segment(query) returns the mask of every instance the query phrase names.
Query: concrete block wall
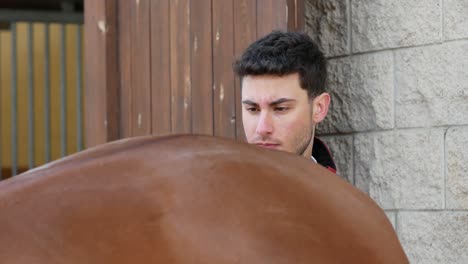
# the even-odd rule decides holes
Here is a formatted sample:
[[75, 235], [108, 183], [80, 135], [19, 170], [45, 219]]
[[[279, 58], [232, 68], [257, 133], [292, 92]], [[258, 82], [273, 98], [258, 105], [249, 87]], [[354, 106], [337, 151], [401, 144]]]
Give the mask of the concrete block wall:
[[328, 58], [329, 66], [329, 90], [332, 96], [332, 103], [329, 115], [323, 123], [319, 124], [318, 133], [329, 144], [337, 162], [339, 175], [369, 194], [385, 211], [394, 226], [411, 263], [468, 263], [468, 0], [306, 0], [306, 30], [320, 45]]

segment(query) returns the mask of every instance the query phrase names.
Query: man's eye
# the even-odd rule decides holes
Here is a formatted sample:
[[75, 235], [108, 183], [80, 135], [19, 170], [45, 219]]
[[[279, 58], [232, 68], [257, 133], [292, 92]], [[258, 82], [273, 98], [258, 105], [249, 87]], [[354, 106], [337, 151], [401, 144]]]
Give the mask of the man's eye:
[[290, 109], [288, 108], [290, 107], [277, 107], [276, 106], [275, 111], [280, 112], [284, 112]]
[[259, 109], [254, 107], [251, 107], [247, 108], [247, 111], [252, 112], [257, 112], [258, 110]]

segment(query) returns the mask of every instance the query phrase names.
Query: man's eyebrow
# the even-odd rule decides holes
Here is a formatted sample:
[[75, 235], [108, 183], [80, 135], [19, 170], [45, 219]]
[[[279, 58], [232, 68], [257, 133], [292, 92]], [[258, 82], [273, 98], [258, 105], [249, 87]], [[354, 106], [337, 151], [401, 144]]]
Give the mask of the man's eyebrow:
[[274, 106], [282, 103], [289, 102], [293, 102], [297, 101], [295, 99], [285, 98], [281, 98], [279, 99], [278, 99], [270, 103], [270, 106]]
[[[271, 106], [275, 106], [282, 103], [289, 102], [293, 102], [297, 101], [295, 99], [285, 98], [281, 98], [274, 101], [269, 104]], [[250, 100], [243, 100], [242, 103], [245, 104], [253, 106], [257, 106], [259, 105], [255, 102]]]
[[258, 106], [258, 104], [250, 100], [243, 100], [242, 103], [245, 104], [253, 106]]

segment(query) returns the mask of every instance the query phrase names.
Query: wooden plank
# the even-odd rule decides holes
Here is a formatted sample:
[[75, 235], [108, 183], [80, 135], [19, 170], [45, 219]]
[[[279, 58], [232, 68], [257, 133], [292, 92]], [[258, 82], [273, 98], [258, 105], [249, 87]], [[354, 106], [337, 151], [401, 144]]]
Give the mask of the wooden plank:
[[304, 30], [305, 6], [304, 0], [287, 0], [288, 10], [288, 31], [292, 31], [301, 32]]
[[132, 41], [131, 48], [133, 61], [131, 70], [132, 70], [132, 103], [132, 136], [151, 135], [151, 94], [150, 71], [150, 0], [135, 0], [131, 2], [132, 17], [130, 19], [134, 21], [133, 26], [131, 41]]
[[117, 56], [118, 52], [117, 47], [117, 0], [98, 1], [90, 0], [85, 0], [85, 75], [85, 119], [86, 147], [90, 147], [120, 138], [119, 137], [119, 89]]
[[159, 135], [171, 134], [171, 101], [170, 46], [170, 35], [169, 0], [160, 0], [158, 1], [151, 1], [150, 13], [151, 21], [151, 75], [152, 127], [152, 134]]
[[212, 0], [197, 0], [191, 2], [191, 65], [192, 87], [192, 133], [199, 134], [213, 135], [213, 78], [212, 74], [213, 68], [212, 60], [211, 21], [211, 4]]
[[131, 32], [133, 21], [131, 18], [131, 2], [127, 0], [118, 0], [119, 7], [118, 10], [119, 35], [118, 33], [119, 43], [119, 60], [120, 58], [119, 66], [121, 95], [120, 99], [121, 109], [121, 123], [120, 130], [122, 138], [132, 137], [132, 118], [133, 114], [132, 109], [132, 56], [132, 49]]
[[191, 133], [191, 80], [190, 71], [191, 73], [190, 63], [190, 0], [178, 0], [176, 1], [170, 1], [170, 23], [171, 27], [170, 32], [171, 49], [170, 53], [171, 85], [171, 117], [172, 121], [171, 123], [172, 133]]
[[[235, 58], [239, 58], [247, 47], [249, 45], [256, 40], [256, 17], [257, 13], [255, 1], [247, 0], [234, 1], [234, 34], [235, 38], [234, 42]], [[240, 79], [236, 77], [235, 80], [235, 97], [236, 119], [236, 139], [242, 142], [246, 141], [242, 123], [242, 112]]]
[[216, 0], [213, 3], [213, 33], [213, 54], [214, 102], [214, 135], [229, 138], [235, 138], [236, 133], [235, 122], [236, 117], [235, 104], [234, 77], [232, 69], [232, 64], [234, 56], [234, 37], [233, 0], [226, 0], [222, 1]]
[[257, 0], [257, 37], [261, 37], [269, 33], [273, 30], [287, 30], [288, 20], [288, 15], [287, 0]]

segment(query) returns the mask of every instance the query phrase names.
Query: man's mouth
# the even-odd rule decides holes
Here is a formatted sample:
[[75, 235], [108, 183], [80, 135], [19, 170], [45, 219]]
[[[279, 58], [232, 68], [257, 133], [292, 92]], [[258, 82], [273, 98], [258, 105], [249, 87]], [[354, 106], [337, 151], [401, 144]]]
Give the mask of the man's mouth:
[[256, 143], [255, 145], [259, 146], [260, 147], [268, 148], [272, 149], [276, 149], [280, 146], [279, 144], [271, 143]]

